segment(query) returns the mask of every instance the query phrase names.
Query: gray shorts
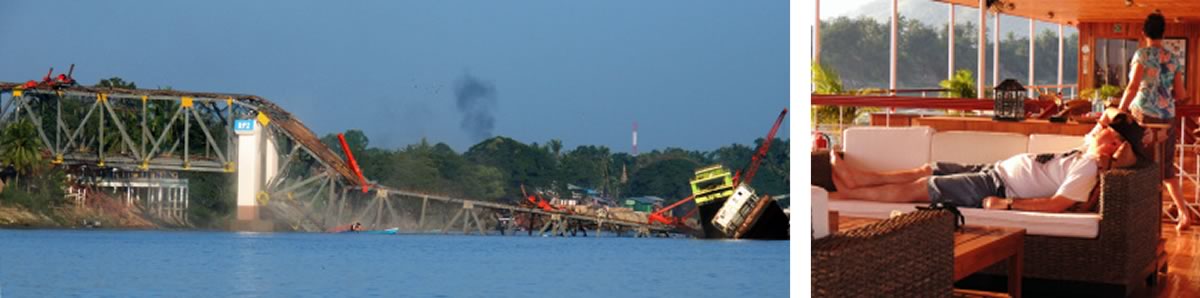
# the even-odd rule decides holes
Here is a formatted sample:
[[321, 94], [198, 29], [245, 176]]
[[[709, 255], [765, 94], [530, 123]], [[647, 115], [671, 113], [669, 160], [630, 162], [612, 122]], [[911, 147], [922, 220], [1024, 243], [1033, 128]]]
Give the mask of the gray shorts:
[[931, 202], [951, 203], [957, 206], [981, 208], [983, 199], [989, 196], [1006, 197], [1003, 182], [997, 172], [992, 165], [966, 165], [944, 162], [933, 163], [933, 175], [928, 180], [928, 191]]

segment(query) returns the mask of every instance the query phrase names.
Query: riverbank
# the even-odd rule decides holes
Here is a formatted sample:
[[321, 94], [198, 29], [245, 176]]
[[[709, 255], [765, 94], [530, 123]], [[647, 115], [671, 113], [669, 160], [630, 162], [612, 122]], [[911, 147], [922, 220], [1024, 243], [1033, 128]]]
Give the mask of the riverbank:
[[0, 228], [105, 228], [128, 229], [154, 229], [187, 227], [187, 224], [164, 222], [151, 219], [146, 216], [139, 209], [120, 206], [108, 208], [92, 208], [72, 205], [49, 208], [47, 212], [36, 212], [21, 206], [0, 205]]

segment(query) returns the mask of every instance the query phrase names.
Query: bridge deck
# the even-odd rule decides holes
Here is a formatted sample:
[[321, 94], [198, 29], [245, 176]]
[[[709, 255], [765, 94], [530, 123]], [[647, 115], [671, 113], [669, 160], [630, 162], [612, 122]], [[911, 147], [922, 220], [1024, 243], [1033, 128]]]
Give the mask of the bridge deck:
[[442, 196], [409, 191], [399, 190], [384, 186], [376, 187], [378, 188], [387, 191], [390, 196], [392, 194], [411, 197], [426, 198], [451, 203], [470, 203], [476, 206], [488, 208], [546, 215], [559, 215], [565, 218], [571, 219], [605, 223], [610, 224], [640, 228], [644, 227], [654, 231], [669, 231], [674, 230], [672, 227], [660, 225], [653, 225], [643, 222], [636, 222], [611, 218], [603, 218], [592, 216], [545, 211], [540, 209], [528, 208], [498, 203], [480, 201]]

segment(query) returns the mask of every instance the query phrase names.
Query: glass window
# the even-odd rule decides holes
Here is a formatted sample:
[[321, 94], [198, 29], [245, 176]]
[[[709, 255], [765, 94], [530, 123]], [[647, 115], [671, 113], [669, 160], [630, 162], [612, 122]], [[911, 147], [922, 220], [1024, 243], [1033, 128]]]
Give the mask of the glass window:
[[1138, 47], [1138, 42], [1134, 39], [1111, 39], [1097, 38], [1094, 58], [1094, 81], [1097, 88], [1104, 85], [1114, 85], [1122, 88], [1127, 84], [1130, 64], [1134, 54]]

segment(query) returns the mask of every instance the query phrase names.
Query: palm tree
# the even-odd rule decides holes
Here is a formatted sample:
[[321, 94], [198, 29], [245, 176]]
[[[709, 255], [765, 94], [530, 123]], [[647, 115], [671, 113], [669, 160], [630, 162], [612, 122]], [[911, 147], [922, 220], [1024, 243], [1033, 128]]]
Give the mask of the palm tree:
[[2, 132], [3, 137], [0, 141], [0, 161], [13, 166], [18, 173], [17, 177], [36, 173], [42, 164], [42, 159], [41, 152], [44, 145], [39, 138], [35, 127], [33, 123], [27, 119], [23, 118], [9, 124]]
[[551, 139], [551, 140], [547, 142], [547, 146], [551, 151], [554, 155], [555, 158], [559, 158], [561, 150], [563, 146], [561, 140], [557, 139]]
[[972, 78], [972, 71], [960, 69], [954, 73], [954, 77], [949, 80], [942, 80], [939, 84], [942, 88], [948, 90], [947, 94], [949, 97], [964, 98], [975, 98], [977, 94], [975, 84], [975, 79]]
[[[833, 68], [826, 65], [813, 63], [811, 67], [812, 75], [813, 93], [824, 95], [842, 95], [848, 93], [843, 85], [839, 75]], [[814, 125], [819, 124], [833, 124], [844, 125], [852, 123], [857, 116], [863, 113], [866, 109], [855, 107], [821, 106], [814, 106], [812, 112], [813, 113]]]

